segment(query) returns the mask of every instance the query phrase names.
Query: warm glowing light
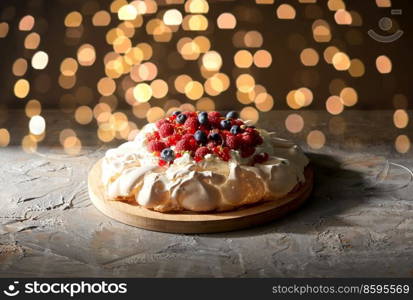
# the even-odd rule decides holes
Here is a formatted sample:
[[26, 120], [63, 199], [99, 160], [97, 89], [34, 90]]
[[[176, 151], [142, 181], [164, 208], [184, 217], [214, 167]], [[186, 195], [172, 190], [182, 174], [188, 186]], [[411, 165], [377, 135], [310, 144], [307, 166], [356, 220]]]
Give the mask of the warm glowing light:
[[8, 146], [10, 142], [10, 135], [8, 130], [4, 128], [1, 128], [0, 131], [0, 148]]
[[235, 16], [231, 13], [221, 13], [217, 19], [217, 22], [218, 28], [223, 29], [234, 29], [236, 26], [237, 22]]
[[362, 77], [365, 73], [365, 68], [364, 64], [361, 60], [357, 59], [352, 59], [351, 61], [351, 65], [348, 71], [351, 76], [354, 77]]
[[351, 25], [352, 23], [352, 16], [349, 12], [344, 9], [341, 9], [337, 10], [334, 17], [337, 24], [342, 25]]
[[276, 13], [278, 18], [281, 19], [295, 19], [296, 13], [295, 8], [288, 4], [281, 4], [277, 9]]
[[78, 49], [77, 54], [77, 59], [80, 65], [85, 66], [89, 66], [93, 65], [96, 59], [96, 54], [94, 46], [90, 44], [84, 44]]
[[128, 4], [121, 7], [118, 11], [118, 16], [119, 20], [133, 20], [137, 17], [138, 13], [138, 12], [135, 6], [133, 5]]
[[313, 37], [316, 42], [325, 43], [325, 42], [329, 42], [332, 38], [329, 24], [325, 21], [320, 19], [314, 22], [312, 26], [313, 32]]
[[147, 112], [146, 117], [148, 122], [155, 122], [163, 118], [164, 118], [165, 114], [164, 110], [162, 108], [158, 107], [151, 107]]
[[16, 76], [22, 76], [26, 73], [28, 65], [26, 60], [23, 58], [18, 58], [14, 63], [12, 69], [12, 73]]
[[203, 0], [187, 0], [185, 4], [185, 11], [189, 13], [195, 13], [201, 14], [208, 13], [209, 9], [209, 6], [207, 1]]
[[253, 57], [251, 53], [247, 50], [240, 50], [235, 54], [234, 59], [234, 61], [235, 65], [239, 68], [248, 68], [252, 65], [253, 61]]
[[31, 63], [33, 68], [36, 69], [40, 70], [45, 69], [48, 64], [49, 58], [47, 53], [43, 51], [38, 51], [33, 55]]
[[314, 66], [318, 64], [319, 60], [319, 56], [317, 52], [312, 48], [307, 48], [303, 50], [300, 55], [301, 62], [306, 66]]
[[304, 121], [302, 117], [300, 115], [293, 113], [288, 116], [285, 121], [285, 126], [288, 131], [292, 133], [298, 133], [302, 131], [304, 127]]
[[29, 31], [33, 29], [35, 21], [34, 17], [30, 15], [27, 15], [22, 18], [19, 23], [19, 30], [22, 31]]
[[411, 143], [409, 137], [405, 135], [399, 135], [396, 139], [395, 141], [395, 145], [396, 151], [402, 154], [408, 153], [411, 147]]
[[68, 27], [79, 27], [82, 23], [83, 19], [82, 15], [78, 12], [77, 11], [73, 11], [67, 15], [64, 21], [65, 26]]
[[241, 74], [236, 80], [236, 85], [239, 91], [244, 92], [242, 93], [247, 93], [253, 90], [253, 89], [255, 85], [255, 81], [253, 77], [249, 74]]
[[207, 70], [212, 71], [217, 71], [221, 68], [222, 64], [222, 59], [219, 53], [215, 51], [209, 51], [203, 55], [202, 60], [203, 65]]
[[354, 106], [358, 101], [358, 95], [355, 89], [354, 89], [350, 87], [345, 87], [347, 88], [342, 89], [340, 93], [340, 97], [343, 104], [348, 107]]
[[46, 124], [45, 120], [42, 116], [36, 115], [31, 118], [29, 124], [29, 129], [32, 134], [36, 135], [40, 135], [44, 133], [46, 128]]
[[192, 79], [191, 77], [185, 74], [184, 74], [177, 76], [177, 77], [174, 82], [175, 89], [180, 93], [185, 93], [185, 87]]
[[67, 58], [63, 60], [60, 66], [60, 70], [63, 75], [68, 76], [74, 76], [76, 73], [78, 69], [78, 64], [76, 60], [72, 58]]
[[392, 70], [392, 63], [389, 57], [388, 57], [384, 55], [380, 55], [376, 60], [376, 66], [379, 73], [383, 74], [387, 74], [391, 72]]
[[14, 93], [16, 97], [21, 98], [25, 98], [28, 94], [30, 90], [30, 83], [25, 79], [20, 79], [15, 83], [14, 88]]
[[407, 127], [409, 123], [409, 116], [405, 110], [403, 109], [398, 109], [394, 112], [393, 117], [393, 121], [396, 128], [402, 129]]
[[40, 36], [38, 33], [33, 32], [29, 34], [28, 34], [25, 39], [24, 43], [24, 47], [27, 49], [37, 49], [40, 43]]
[[87, 106], [81, 106], [77, 108], [75, 112], [75, 120], [80, 124], [84, 125], [88, 124], [92, 121], [93, 117], [93, 113], [91, 108]]
[[2, 22], [0, 24], [0, 38], [5, 38], [7, 35], [9, 31], [9, 27], [8, 23]]
[[92, 22], [94, 26], [107, 26], [110, 24], [111, 20], [111, 15], [106, 11], [103, 10], [96, 12], [92, 19]]
[[272, 63], [272, 57], [270, 53], [266, 50], [259, 50], [254, 54], [253, 58], [254, 64], [259, 68], [268, 68]]
[[180, 11], [176, 9], [171, 9], [166, 11], [163, 17], [163, 23], [164, 21], [165, 25], [176, 26], [181, 24], [182, 22], [182, 15]]
[[182, 28], [187, 31], [204, 31], [208, 29], [208, 20], [205, 16], [201, 15], [186, 15], [183, 21]]
[[135, 98], [138, 102], [146, 102], [150, 100], [153, 94], [152, 88], [148, 84], [144, 83], [139, 83], [141, 84], [136, 85], [133, 90], [133, 94]]
[[274, 103], [273, 97], [269, 94], [265, 92], [262, 92], [257, 95], [254, 101], [255, 103], [255, 105], [258, 109], [259, 110], [263, 112], [267, 112], [273, 109]]
[[391, 5], [391, 0], [377, 0], [375, 1], [377, 6], [380, 7], [391, 7], [392, 3]]
[[324, 52], [324, 58], [327, 63], [332, 64], [333, 62], [333, 58], [335, 54], [339, 52], [339, 49], [333, 46], [330, 46], [326, 48]]
[[343, 112], [344, 108], [343, 104], [339, 96], [332, 96], [328, 98], [326, 102], [326, 108], [329, 113], [333, 115], [337, 115]]
[[249, 106], [243, 108], [240, 113], [240, 117], [244, 120], [245, 120], [250, 124], [254, 124], [258, 121], [259, 117], [259, 113], [258, 112], [255, 108]]
[[333, 56], [332, 60], [333, 66], [339, 71], [344, 71], [349, 69], [351, 65], [350, 59], [349, 59], [348, 55], [343, 52], [338, 52]]
[[155, 79], [157, 80], [152, 81], [150, 85], [153, 92], [153, 97], [159, 99], [163, 98], [167, 95], [168, 91], [168, 85], [164, 80], [160, 79]]
[[325, 136], [321, 131], [317, 130], [312, 130], [307, 136], [307, 144], [313, 149], [317, 150], [322, 148], [325, 144], [326, 140]]
[[25, 112], [26, 116], [30, 118], [34, 116], [42, 114], [41, 113], [41, 103], [37, 100], [33, 99], [33, 100], [28, 101], [25, 108]]
[[243, 42], [245, 46], [245, 47], [252, 48], [258, 48], [262, 47], [263, 42], [263, 38], [260, 32], [256, 31], [248, 31], [243, 37]]
[[98, 92], [102, 95], [105, 96], [109, 96], [113, 94], [115, 92], [116, 88], [116, 84], [114, 80], [108, 77], [105, 77], [100, 79], [97, 85]]
[[184, 90], [186, 97], [187, 97], [192, 100], [196, 100], [200, 99], [203, 95], [204, 91], [203, 86], [200, 82], [194, 81], [189, 81], [185, 86]]

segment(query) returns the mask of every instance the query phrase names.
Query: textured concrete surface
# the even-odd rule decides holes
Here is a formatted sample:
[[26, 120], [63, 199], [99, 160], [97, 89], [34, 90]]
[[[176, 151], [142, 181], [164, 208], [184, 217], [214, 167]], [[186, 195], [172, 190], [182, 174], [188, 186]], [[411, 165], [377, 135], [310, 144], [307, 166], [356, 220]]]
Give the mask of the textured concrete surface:
[[[77, 129], [84, 144], [81, 154], [75, 157], [66, 156], [53, 142], [60, 130], [72, 125], [67, 121], [52, 114], [48, 117], [48, 135], [36, 154], [26, 154], [19, 146], [19, 133], [26, 134], [25, 123], [11, 130], [12, 136], [17, 136], [9, 147], [0, 149], [0, 277], [23, 276], [52, 277], [56, 276], [207, 277], [277, 277], [281, 276], [302, 277], [306, 276], [325, 277], [368, 276], [413, 277], [413, 214], [412, 151], [399, 155], [394, 149], [394, 138], [403, 131], [395, 129], [391, 122], [391, 112], [346, 112], [343, 116], [346, 125], [344, 132], [339, 134], [330, 128], [330, 116], [322, 112], [301, 112], [307, 126], [300, 134], [289, 135], [284, 128], [285, 111], [266, 115], [259, 125], [277, 130], [281, 136], [292, 138], [305, 148], [311, 157], [316, 171], [315, 190], [309, 202], [299, 211], [268, 225], [236, 232], [202, 235], [178, 235], [146, 231], [121, 224], [104, 216], [93, 207], [88, 198], [86, 179], [91, 165], [101, 157], [106, 149], [119, 143], [104, 146], [96, 140], [94, 129]], [[317, 151], [306, 146], [305, 138], [309, 130], [319, 129], [326, 134], [326, 145]]]

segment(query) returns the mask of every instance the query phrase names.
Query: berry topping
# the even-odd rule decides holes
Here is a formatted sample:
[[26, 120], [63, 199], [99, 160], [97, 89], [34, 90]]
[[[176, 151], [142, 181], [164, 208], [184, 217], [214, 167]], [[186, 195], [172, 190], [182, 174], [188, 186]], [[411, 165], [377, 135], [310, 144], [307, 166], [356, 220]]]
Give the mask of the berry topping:
[[202, 160], [205, 156], [206, 155], [212, 152], [211, 151], [208, 147], [203, 146], [203, 147], [198, 148], [195, 152], [194, 158], [197, 162], [198, 161]]
[[209, 136], [209, 139], [214, 142], [220, 142], [222, 140], [221, 135], [217, 132], [211, 132]]
[[255, 148], [252, 146], [245, 146], [241, 147], [241, 157], [244, 158], [250, 157], [255, 152]]
[[264, 152], [265, 153], [261, 153], [254, 155], [253, 160], [253, 164], [258, 163], [262, 163], [266, 162], [269, 158], [269, 157], [268, 153]]
[[237, 119], [239, 117], [237, 112], [235, 111], [231, 111], [227, 113], [226, 116], [227, 119]]
[[159, 132], [160, 136], [164, 138], [169, 136], [173, 134], [174, 132], [174, 128], [172, 124], [166, 123], [159, 128]]
[[200, 130], [197, 130], [194, 135], [195, 140], [203, 145], [207, 143], [207, 136], [205, 132]]
[[167, 147], [165, 143], [161, 141], [159, 141], [153, 140], [148, 143], [148, 150], [151, 152], [160, 152], [165, 148]]
[[230, 120], [222, 120], [220, 123], [222, 129], [227, 130], [229, 130], [230, 129], [232, 124]]
[[181, 113], [178, 116], [177, 114], [176, 122], [180, 124], [184, 124], [187, 119], [187, 116], [185, 114]]
[[202, 125], [206, 125], [208, 122], [208, 113], [206, 112], [201, 112], [200, 114], [199, 112], [198, 119], [199, 123]]
[[208, 113], [208, 120], [212, 127], [217, 128], [219, 128], [221, 119], [221, 114], [219, 112], [215, 112], [213, 111]]
[[160, 129], [162, 125], [163, 125], [167, 123], [169, 123], [167, 119], [162, 119], [158, 121], [155, 123], [155, 124], [158, 129]]
[[239, 133], [241, 133], [242, 130], [240, 126], [238, 125], [233, 125], [230, 130], [231, 133], [235, 135]]
[[184, 125], [185, 129], [192, 133], [195, 133], [199, 125], [198, 119], [195, 117], [190, 117], [185, 121]]
[[174, 160], [175, 156], [174, 152], [173, 150], [169, 148], [166, 148], [162, 150], [161, 155], [161, 159], [165, 161], [170, 162]]
[[264, 142], [258, 131], [253, 126], [249, 126], [240, 119], [238, 113], [234, 111], [228, 112], [224, 118], [219, 112], [184, 112], [176, 111], [170, 116], [156, 122], [156, 126], [157, 130], [146, 134], [147, 144], [147, 150], [159, 158], [159, 166], [169, 166], [176, 159], [187, 153], [197, 162], [201, 161], [207, 153], [218, 157], [222, 160], [227, 161], [231, 159], [231, 151], [239, 152], [239, 155], [244, 158], [250, 158], [249, 164], [262, 163], [267, 161], [269, 157], [267, 153], [256, 153], [256, 147]]
[[237, 136], [231, 135], [227, 135], [225, 139], [225, 142], [227, 146], [231, 149], [237, 149], [239, 145], [239, 138], [238, 140]]

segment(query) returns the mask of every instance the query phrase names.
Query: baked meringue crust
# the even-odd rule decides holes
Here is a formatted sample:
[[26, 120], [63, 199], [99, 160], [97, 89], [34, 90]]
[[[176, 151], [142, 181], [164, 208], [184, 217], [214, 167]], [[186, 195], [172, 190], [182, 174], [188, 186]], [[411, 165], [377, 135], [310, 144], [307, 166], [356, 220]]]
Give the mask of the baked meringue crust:
[[209, 154], [201, 162], [195, 162], [189, 154], [185, 154], [168, 167], [158, 167], [158, 158], [148, 151], [146, 145], [146, 133], [155, 130], [154, 124], [149, 124], [144, 127], [133, 141], [124, 143], [117, 148], [107, 151], [102, 163], [102, 180], [109, 200], [135, 202], [146, 208], [161, 212], [178, 212], [187, 211], [198, 212], [227, 211], [263, 201], [281, 201], [289, 193], [296, 189], [305, 182], [304, 170], [309, 161], [300, 148], [290, 141], [278, 138], [274, 134], [263, 130], [259, 131], [265, 142], [256, 149], [256, 153], [267, 152], [270, 158], [264, 163], [251, 165], [249, 160], [240, 158], [236, 151], [232, 152], [230, 161], [222, 161], [218, 157]]

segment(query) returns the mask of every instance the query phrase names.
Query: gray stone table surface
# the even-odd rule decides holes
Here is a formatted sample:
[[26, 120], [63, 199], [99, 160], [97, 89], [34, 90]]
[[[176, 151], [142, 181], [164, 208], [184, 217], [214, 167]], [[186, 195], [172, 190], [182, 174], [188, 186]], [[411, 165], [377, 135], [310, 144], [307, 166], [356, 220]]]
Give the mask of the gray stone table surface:
[[[96, 138], [96, 127], [78, 125], [61, 113], [49, 111], [43, 113], [47, 121], [47, 137], [39, 146], [36, 153], [27, 153], [21, 150], [21, 139], [27, 132], [27, 119], [22, 112], [9, 111], [8, 120], [2, 126], [8, 128], [12, 137], [10, 145], [0, 149], [0, 276], [56, 277], [93, 276], [116, 277], [336, 277], [381, 277], [413, 277], [413, 214], [412, 151], [402, 154], [397, 152], [394, 145], [397, 135], [411, 133], [412, 125], [404, 129], [394, 128], [391, 111], [346, 111], [337, 118], [320, 111], [308, 111], [298, 112], [304, 120], [304, 129], [296, 134], [288, 133], [283, 122], [290, 112], [279, 111], [263, 114], [258, 125], [278, 132], [280, 136], [291, 138], [299, 144], [309, 153], [316, 172], [314, 192], [307, 204], [298, 211], [268, 225], [227, 233], [191, 235], [161, 233], [148, 231], [121, 224], [101, 214], [89, 201], [87, 187], [87, 174], [94, 162], [104, 155], [105, 150], [118, 145], [121, 141], [104, 144]], [[64, 128], [74, 128], [84, 145], [79, 155], [69, 156], [58, 147], [58, 134]], [[312, 129], [324, 133], [325, 143], [322, 148], [307, 145], [307, 135]]]

